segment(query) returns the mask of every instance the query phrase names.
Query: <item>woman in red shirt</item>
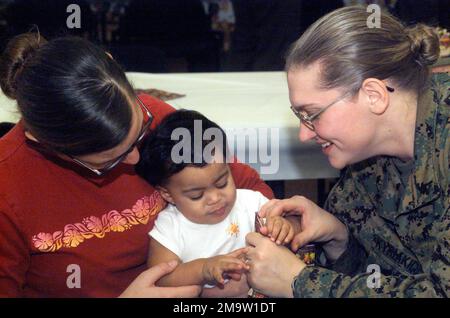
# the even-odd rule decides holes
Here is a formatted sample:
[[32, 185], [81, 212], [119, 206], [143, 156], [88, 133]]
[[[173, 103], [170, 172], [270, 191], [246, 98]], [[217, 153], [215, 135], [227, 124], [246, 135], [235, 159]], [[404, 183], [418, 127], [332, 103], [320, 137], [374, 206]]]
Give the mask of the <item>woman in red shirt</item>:
[[[146, 270], [146, 262], [149, 240], [147, 236], [159, 211], [165, 207], [165, 202], [153, 188], [135, 174], [134, 165], [140, 160], [137, 146], [149, 130], [154, 128], [173, 108], [161, 101], [146, 95], [136, 96], [132, 87], [118, 64], [100, 48], [82, 39], [70, 37], [60, 38], [47, 42], [38, 34], [30, 33], [17, 36], [8, 43], [0, 62], [0, 84], [5, 95], [16, 100], [22, 119], [0, 142], [0, 296], [7, 297], [139, 297], [194, 297], [201, 291], [197, 285], [174, 288], [159, 288], [154, 286], [154, 282], [175, 268], [176, 264], [162, 264]], [[244, 164], [234, 163], [231, 168], [237, 187], [258, 190], [268, 197], [274, 196], [271, 191], [254, 170]]]

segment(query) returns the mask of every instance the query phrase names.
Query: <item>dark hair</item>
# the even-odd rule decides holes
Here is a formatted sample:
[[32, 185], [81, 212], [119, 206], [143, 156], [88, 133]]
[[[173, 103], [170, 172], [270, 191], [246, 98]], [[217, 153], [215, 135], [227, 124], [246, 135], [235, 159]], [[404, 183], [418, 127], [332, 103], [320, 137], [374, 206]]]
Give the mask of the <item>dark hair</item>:
[[42, 144], [58, 152], [70, 155], [84, 155], [108, 150], [120, 144], [128, 135], [131, 124], [131, 104], [134, 98], [134, 91], [120, 66], [99, 47], [82, 38], [74, 37], [57, 38], [48, 42], [37, 33], [26, 33], [17, 36], [10, 40], [0, 59], [0, 85], [6, 96], [16, 100], [26, 128]]
[[[154, 186], [164, 185], [167, 180], [173, 175], [179, 172], [188, 166], [202, 167], [208, 164], [208, 160], [203, 155], [206, 146], [212, 143], [222, 150], [223, 159], [225, 163], [227, 156], [227, 141], [225, 133], [222, 128], [198, 112], [190, 110], [178, 110], [164, 118], [162, 122], [149, 135], [140, 149], [140, 160], [136, 166], [136, 172], [148, 182]], [[181, 140], [172, 140], [172, 134], [176, 128], [183, 128], [188, 130], [191, 138], [187, 141], [191, 151], [188, 162], [175, 163], [172, 159], [171, 155], [175, 145], [179, 144]], [[215, 128], [219, 130], [222, 135], [222, 140], [216, 140], [212, 137], [211, 140], [205, 140], [202, 135], [210, 128]], [[195, 134], [201, 133], [202, 139], [201, 147], [195, 147]], [[201, 121], [201, 130], [197, 129], [196, 122]], [[186, 143], [186, 140], [181, 141]]]
[[363, 6], [349, 6], [334, 11], [324, 16], [313, 24], [293, 45], [287, 57], [286, 70], [299, 66], [308, 66], [316, 62], [321, 64], [321, 87], [326, 89], [341, 88], [355, 94], [359, 89], [366, 78], [391, 79], [396, 87], [402, 88], [408, 91], [421, 91], [428, 86], [429, 66], [436, 62], [439, 56], [439, 39], [433, 28], [421, 24], [411, 27], [406, 27], [399, 21], [387, 12], [381, 12], [380, 27], [368, 28], [367, 21], [370, 15]]

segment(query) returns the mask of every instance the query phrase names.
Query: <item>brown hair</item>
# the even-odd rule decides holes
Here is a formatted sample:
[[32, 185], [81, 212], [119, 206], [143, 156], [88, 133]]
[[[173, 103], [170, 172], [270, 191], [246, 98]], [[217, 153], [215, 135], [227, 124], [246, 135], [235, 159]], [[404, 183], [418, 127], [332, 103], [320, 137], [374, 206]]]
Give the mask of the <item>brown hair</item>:
[[55, 38], [47, 42], [39, 33], [31, 32], [16, 36], [9, 41], [0, 59], [0, 85], [5, 95], [16, 100], [26, 128], [42, 144], [55, 151], [74, 156], [96, 153], [113, 148], [122, 142], [129, 133], [132, 115], [131, 108], [135, 94], [121, 67], [101, 48], [81, 38], [69, 37]]
[[421, 91], [427, 87], [429, 72], [429, 66], [436, 62], [439, 56], [439, 38], [432, 28], [422, 24], [407, 28], [389, 13], [382, 12], [379, 28], [368, 28], [367, 21], [370, 15], [363, 6], [349, 6], [334, 11], [324, 16], [314, 23], [293, 45], [287, 56], [286, 70], [299, 66], [308, 66], [316, 62], [321, 64], [321, 88], [327, 89], [336, 88], [341, 88], [356, 94], [366, 78], [390, 79], [395, 87], [410, 91]]
[[47, 43], [46, 39], [38, 33], [30, 33], [32, 32], [19, 35], [13, 40], [9, 42], [1, 57], [0, 70], [0, 85], [5, 95], [12, 99], [16, 99], [16, 79], [21, 73], [25, 65], [40, 47]]

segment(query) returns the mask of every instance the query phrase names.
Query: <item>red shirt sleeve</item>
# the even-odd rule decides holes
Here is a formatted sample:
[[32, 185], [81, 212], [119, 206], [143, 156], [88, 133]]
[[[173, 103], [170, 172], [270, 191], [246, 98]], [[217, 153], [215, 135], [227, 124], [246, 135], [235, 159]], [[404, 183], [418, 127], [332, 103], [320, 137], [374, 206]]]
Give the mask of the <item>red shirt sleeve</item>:
[[0, 199], [0, 269], [0, 297], [21, 297], [30, 258], [26, 243], [24, 242], [23, 238], [18, 229], [18, 221], [11, 211], [9, 207], [4, 201]]
[[148, 108], [150, 112], [153, 116], [153, 121], [150, 128], [152, 130], [169, 114], [175, 111], [176, 109], [171, 106], [163, 101], [156, 98], [150, 95], [144, 94], [139, 95], [139, 97], [142, 101]]
[[229, 164], [230, 169], [233, 176], [236, 188], [241, 188], [248, 189], [260, 192], [269, 199], [273, 199], [274, 197], [273, 191], [271, 189], [260, 177], [256, 170], [245, 164], [239, 162], [235, 162]]

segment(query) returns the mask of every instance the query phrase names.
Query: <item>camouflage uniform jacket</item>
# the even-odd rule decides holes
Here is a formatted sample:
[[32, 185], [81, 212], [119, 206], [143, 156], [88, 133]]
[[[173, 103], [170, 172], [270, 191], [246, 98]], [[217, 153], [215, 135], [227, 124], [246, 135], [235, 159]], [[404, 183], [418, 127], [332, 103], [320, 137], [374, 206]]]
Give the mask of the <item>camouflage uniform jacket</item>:
[[[433, 76], [431, 89], [419, 97], [415, 135], [414, 158], [410, 163], [410, 170], [405, 172], [401, 167], [403, 163], [397, 158], [381, 156], [347, 167], [338, 183], [331, 192], [324, 208], [346, 224], [349, 231], [349, 242], [346, 250], [335, 263], [318, 265], [304, 269], [293, 282], [294, 297], [450, 297], [450, 168], [449, 164], [450, 152], [450, 76], [444, 72]], [[382, 271], [377, 274], [373, 274], [368, 264], [377, 264]]]

